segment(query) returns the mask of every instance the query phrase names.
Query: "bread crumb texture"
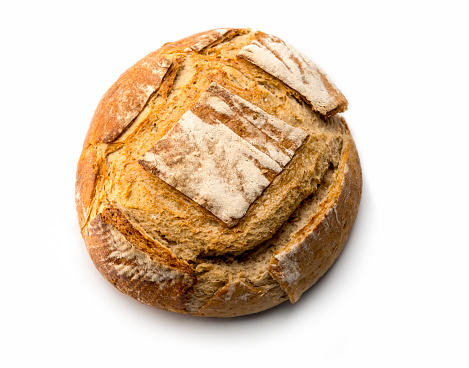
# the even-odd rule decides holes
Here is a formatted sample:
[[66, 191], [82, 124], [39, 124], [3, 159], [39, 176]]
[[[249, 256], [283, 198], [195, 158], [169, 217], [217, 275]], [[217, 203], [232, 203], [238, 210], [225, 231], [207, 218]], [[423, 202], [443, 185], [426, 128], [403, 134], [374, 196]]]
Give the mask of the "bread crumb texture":
[[202, 33], [165, 45], [148, 55], [125, 72], [102, 98], [92, 119], [77, 169], [76, 200], [79, 223], [91, 258], [103, 276], [123, 292], [146, 304], [170, 311], [208, 317], [231, 317], [260, 312], [288, 300], [294, 302], [329, 269], [342, 250], [353, 226], [361, 196], [362, 179], [358, 155], [345, 120], [336, 113], [346, 110], [347, 101], [323, 71], [299, 51], [276, 37], [245, 29], [223, 28]]

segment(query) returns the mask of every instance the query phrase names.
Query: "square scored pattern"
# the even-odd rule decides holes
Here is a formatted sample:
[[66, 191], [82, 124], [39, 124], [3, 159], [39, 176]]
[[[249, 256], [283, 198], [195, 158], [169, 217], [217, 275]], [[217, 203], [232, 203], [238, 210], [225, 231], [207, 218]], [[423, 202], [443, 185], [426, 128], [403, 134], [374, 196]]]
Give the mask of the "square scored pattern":
[[213, 214], [229, 227], [234, 227], [246, 213], [250, 206], [263, 192], [290, 161], [297, 149], [302, 145], [308, 134], [302, 130], [291, 126], [217, 84], [213, 82], [193, 107], [183, 115], [170, 131], [142, 156], [139, 162], [142, 166]]

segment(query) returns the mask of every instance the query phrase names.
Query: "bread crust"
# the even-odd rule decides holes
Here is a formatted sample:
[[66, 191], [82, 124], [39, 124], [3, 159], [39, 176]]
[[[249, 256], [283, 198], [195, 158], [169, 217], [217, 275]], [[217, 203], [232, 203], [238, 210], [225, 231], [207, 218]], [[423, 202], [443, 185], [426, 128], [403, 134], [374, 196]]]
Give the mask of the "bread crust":
[[292, 303], [296, 302], [300, 298], [301, 294], [317, 282], [332, 265], [341, 253], [352, 230], [354, 222], [358, 212], [362, 188], [362, 175], [359, 157], [355, 144], [351, 136], [349, 136], [342, 157], [337, 179], [316, 215], [302, 230], [302, 237], [294, 239], [284, 248], [279, 250], [271, 259], [269, 271], [287, 293]]
[[76, 178], [75, 195], [76, 207], [80, 229], [85, 225], [88, 219], [92, 200], [95, 189], [98, 172], [100, 165], [96, 150], [91, 146], [89, 149], [84, 149], [79, 160], [77, 167]]
[[85, 149], [89, 144], [104, 143], [111, 143], [124, 131], [131, 122], [141, 111], [153, 92], [159, 88], [164, 77], [172, 63], [171, 59], [161, 56], [160, 52], [156, 51], [151, 53], [130, 68], [126, 70], [106, 93], [101, 100], [92, 119], [84, 144]]
[[[159, 242], [149, 235], [108, 199], [102, 203], [96, 200], [97, 189], [107, 173], [107, 155], [113, 144], [118, 148], [118, 141], [145, 107], [153, 95], [166, 95], [170, 89], [184, 54], [204, 52], [208, 48], [237, 36], [249, 34], [250, 30], [225, 28], [200, 33], [176, 42], [166, 44], [158, 50], [149, 54], [122, 74], [101, 100], [92, 119], [77, 167], [76, 186], [76, 202], [79, 224], [89, 253], [95, 265], [102, 275], [118, 289], [145, 304], [170, 311], [206, 317], [231, 317], [259, 312], [270, 308], [288, 299], [293, 303], [329, 269], [342, 250], [350, 233], [357, 213], [361, 195], [362, 179], [359, 158], [354, 142], [343, 119], [335, 117], [325, 119], [337, 119], [344, 128], [342, 149], [335, 179], [314, 215], [295, 233], [287, 244], [277, 249], [266, 264], [268, 277], [267, 285], [256, 286], [241, 276], [231, 277], [222, 283], [209, 299], [197, 308], [191, 307], [198, 281], [196, 270], [197, 261], [188, 261], [180, 258], [163, 242]], [[327, 116], [346, 108], [346, 98], [337, 111], [327, 111]]]
[[348, 103], [345, 97], [334, 85], [320, 68], [304, 56], [302, 53], [280, 39], [262, 32], [256, 32], [254, 41], [250, 44], [246, 46], [240, 51], [239, 56], [245, 59], [264, 70], [299, 92], [311, 105], [315, 110], [326, 116], [331, 116], [346, 110]]
[[260, 312], [282, 303], [286, 299], [276, 295], [256, 288], [241, 280], [237, 280], [228, 283], [217, 291], [217, 293], [194, 315], [201, 317], [214, 317], [223, 318], [247, 315]]
[[205, 48], [212, 45], [221, 40], [249, 32], [250, 31], [245, 29], [225, 28], [221, 28], [217, 29], [213, 29], [208, 31], [198, 33], [174, 42], [170, 42], [163, 45], [160, 52], [167, 54], [185, 52], [183, 53], [192, 52], [200, 52]]
[[[127, 238], [112, 225], [106, 222], [99, 213], [87, 226], [82, 233], [89, 253], [96, 267], [103, 276], [120, 291], [131, 296], [144, 304], [176, 312], [184, 313], [184, 305], [190, 297], [190, 289], [196, 281], [188, 265], [178, 260], [165, 249], [154, 243], [151, 252], [135, 245], [127, 239], [132, 235], [142, 238], [140, 233], [131, 227], [127, 229]], [[155, 248], [166, 255], [161, 257], [156, 254]]]

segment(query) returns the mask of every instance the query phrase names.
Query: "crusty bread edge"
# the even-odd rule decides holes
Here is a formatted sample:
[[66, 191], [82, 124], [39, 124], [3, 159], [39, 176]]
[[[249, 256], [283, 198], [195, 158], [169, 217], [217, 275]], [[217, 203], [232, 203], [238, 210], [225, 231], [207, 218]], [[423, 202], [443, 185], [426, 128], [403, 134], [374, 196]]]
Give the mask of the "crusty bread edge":
[[353, 138], [348, 134], [344, 143], [343, 153], [337, 177], [325, 200], [321, 204], [319, 210], [313, 219], [302, 230], [302, 237], [292, 242], [283, 249], [278, 250], [272, 258], [269, 268], [271, 274], [288, 294], [292, 303], [296, 302], [303, 293], [319, 280], [332, 265], [341, 253], [352, 230], [358, 211], [362, 190], [362, 172], [358, 153]]
[[84, 149], [77, 165], [75, 189], [75, 198], [77, 215], [80, 228], [81, 229], [85, 226], [88, 221], [89, 216], [97, 179], [100, 166], [98, 159], [97, 151], [94, 146], [87, 149]]
[[[127, 240], [125, 235], [111, 225], [104, 221], [102, 215], [98, 214], [82, 231], [89, 255], [99, 272], [106, 279], [120, 291], [147, 305], [175, 312], [185, 313], [184, 306], [190, 296], [192, 288], [196, 280], [188, 266], [163, 259], [155, 258], [139, 249], [136, 245]], [[130, 232], [137, 232], [131, 228]]]
[[209, 317], [224, 318], [237, 317], [261, 312], [271, 308], [281, 303], [287, 299], [284, 296], [269, 292], [253, 286], [239, 279], [237, 279], [228, 283], [218, 290], [214, 296], [193, 315], [200, 317]]

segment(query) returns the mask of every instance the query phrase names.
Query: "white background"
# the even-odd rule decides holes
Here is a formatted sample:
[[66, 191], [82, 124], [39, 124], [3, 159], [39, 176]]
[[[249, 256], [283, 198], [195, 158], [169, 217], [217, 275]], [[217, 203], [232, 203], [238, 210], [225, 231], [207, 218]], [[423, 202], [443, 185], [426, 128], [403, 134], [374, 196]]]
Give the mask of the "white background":
[[[255, 367], [300, 366], [323, 367], [469, 367], [469, 324], [468, 157], [469, 19], [463, 1], [320, 1], [146, 1], [43, 1], [2, 1], [0, 8], [1, 194], [1, 261], [0, 366], [5, 367], [216, 367]], [[217, 27], [251, 27], [280, 37], [303, 51], [325, 69], [350, 102], [345, 114], [361, 155], [364, 177], [363, 197], [355, 228], [340, 258], [324, 278], [293, 305], [287, 303], [259, 315], [226, 320], [195, 318], [152, 309], [120, 293], [102, 278], [89, 259], [77, 225], [74, 203], [75, 168], [91, 116], [101, 96], [125, 69], [163, 43]]]

